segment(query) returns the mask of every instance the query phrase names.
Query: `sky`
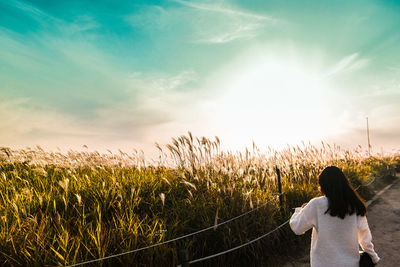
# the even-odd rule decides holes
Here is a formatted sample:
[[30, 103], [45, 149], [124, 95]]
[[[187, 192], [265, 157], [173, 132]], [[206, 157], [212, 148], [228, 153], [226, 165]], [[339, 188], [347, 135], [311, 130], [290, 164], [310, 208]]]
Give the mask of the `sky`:
[[91, 150], [119, 149], [129, 152], [134, 148], [143, 150], [150, 155], [155, 151], [154, 143], [167, 144], [173, 138], [191, 131], [195, 136], [220, 137], [223, 148], [230, 150], [241, 150], [255, 142], [261, 150], [267, 147], [280, 148], [305, 142], [319, 143], [323, 141], [346, 147], [367, 146], [366, 121], [368, 116], [372, 148], [374, 152], [400, 150], [400, 1], [324, 1], [273, 1], [267, 0], [191, 1], [176, 0], [158, 1], [90, 1], [86, 0], [54, 1], [0, 0], [0, 146], [23, 148], [37, 145], [50, 150], [83, 149], [84, 144]]

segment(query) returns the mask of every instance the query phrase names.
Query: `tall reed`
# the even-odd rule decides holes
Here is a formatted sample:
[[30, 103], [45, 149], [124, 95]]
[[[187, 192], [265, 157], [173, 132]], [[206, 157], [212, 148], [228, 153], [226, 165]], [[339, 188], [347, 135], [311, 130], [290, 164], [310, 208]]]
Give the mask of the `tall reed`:
[[[189, 249], [191, 259], [221, 251], [255, 238], [272, 229], [288, 218], [291, 208], [304, 202], [318, 194], [316, 180], [319, 173], [326, 165], [336, 165], [342, 168], [355, 186], [369, 181], [373, 175], [393, 174], [395, 165], [400, 163], [400, 154], [369, 157], [359, 148], [352, 151], [342, 149], [338, 146], [322, 143], [320, 147], [304, 144], [279, 151], [269, 148], [262, 152], [254, 143], [251, 150], [240, 152], [221, 151], [219, 138], [194, 137], [190, 134], [174, 138], [165, 146], [156, 145], [161, 153], [158, 161], [146, 162], [143, 153], [136, 151], [130, 154], [120, 151], [116, 154], [110, 153], [69, 151], [65, 153], [46, 152], [39, 147], [20, 150], [0, 148], [0, 263], [6, 266], [31, 265], [35, 266], [54, 265], [63, 266], [127, 251], [168, 240], [212, 225], [250, 210], [270, 200], [267, 205], [244, 217], [204, 233], [182, 240], [102, 262], [106, 266], [118, 264], [140, 266], [175, 266], [178, 262], [177, 251], [181, 248]], [[261, 261], [271, 261], [276, 254], [295, 244], [297, 237], [284, 229], [253, 245], [206, 263], [214, 265], [236, 265], [251, 264], [255, 258]], [[283, 177], [284, 205], [282, 213], [276, 199], [277, 189], [275, 168], [280, 167]]]

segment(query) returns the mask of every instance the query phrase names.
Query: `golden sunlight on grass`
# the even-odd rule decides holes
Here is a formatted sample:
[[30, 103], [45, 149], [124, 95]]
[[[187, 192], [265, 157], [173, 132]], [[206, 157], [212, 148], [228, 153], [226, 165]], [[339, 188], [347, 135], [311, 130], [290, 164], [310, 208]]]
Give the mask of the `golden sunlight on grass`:
[[[288, 218], [291, 208], [300, 205], [318, 193], [316, 180], [319, 173], [325, 166], [334, 164], [342, 168], [354, 185], [369, 181], [371, 176], [393, 171], [393, 165], [400, 162], [400, 155], [372, 157], [366, 157], [363, 151], [347, 151], [325, 143], [321, 149], [310, 145], [290, 147], [282, 151], [269, 150], [261, 151], [255, 146], [243, 153], [233, 153], [220, 150], [220, 139], [195, 138], [190, 134], [173, 139], [166, 147], [157, 146], [161, 154], [157, 161], [146, 162], [141, 153], [128, 154], [122, 151], [118, 154], [108, 153], [70, 151], [66, 154], [47, 152], [38, 147], [34, 149], [16, 150], [1, 148], [0, 156], [0, 265], [67, 265], [123, 252], [161, 242], [214, 225], [218, 222], [229, 219], [271, 200], [267, 205], [245, 217], [202, 234], [161, 246], [105, 261], [106, 267], [114, 264], [160, 266], [177, 265], [177, 248], [187, 248], [193, 258], [221, 251], [256, 237], [275, 227]], [[296, 239], [290, 231], [284, 229], [253, 245], [216, 259], [215, 264], [249, 263], [254, 258], [271, 261], [276, 254], [296, 243]], [[284, 205], [282, 213], [274, 197], [277, 193], [275, 166], [280, 168], [283, 177]]]

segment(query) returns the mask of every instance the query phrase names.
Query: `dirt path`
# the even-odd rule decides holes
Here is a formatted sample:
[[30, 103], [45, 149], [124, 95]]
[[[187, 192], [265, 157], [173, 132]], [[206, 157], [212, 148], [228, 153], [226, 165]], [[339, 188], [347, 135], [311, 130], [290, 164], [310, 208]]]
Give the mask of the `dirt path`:
[[[375, 250], [381, 259], [380, 263], [376, 266], [383, 267], [389, 267], [400, 266], [400, 185], [400, 175], [398, 172], [397, 178], [389, 188], [377, 197], [373, 199], [372, 203], [368, 206], [368, 214], [367, 216], [369, 225], [372, 233]], [[286, 263], [283, 267], [305, 267], [310, 266], [309, 261], [308, 248], [305, 256], [300, 259]]]
[[[369, 212], [367, 216], [369, 225], [372, 233], [374, 246], [376, 251], [382, 260], [377, 266], [384, 267], [400, 266], [400, 187], [400, 182], [398, 179], [393, 185], [369, 206]], [[400, 178], [399, 173], [396, 177]]]

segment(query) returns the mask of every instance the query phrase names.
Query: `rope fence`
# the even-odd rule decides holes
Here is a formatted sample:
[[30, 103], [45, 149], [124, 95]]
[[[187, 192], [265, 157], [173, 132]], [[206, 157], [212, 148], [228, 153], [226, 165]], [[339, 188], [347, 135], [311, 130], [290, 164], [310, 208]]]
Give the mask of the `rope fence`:
[[[285, 194], [281, 192], [281, 188], [280, 173], [279, 169], [276, 169], [278, 176], [279, 190], [280, 192], [273, 197], [262, 204], [251, 210], [246, 212], [227, 220], [211, 226], [202, 229], [185, 235], [162, 242], [154, 244], [144, 247], [108, 256], [87, 261], [66, 266], [71, 267], [80, 266], [101, 261], [109, 259], [118, 257], [152, 248], [170, 243], [211, 230], [245, 216], [265, 206], [273, 200], [279, 197], [280, 202], [282, 206], [282, 195]], [[242, 244], [224, 251], [220, 252], [207, 256], [193, 260], [185, 262], [185, 266], [214, 258], [234, 251], [258, 241], [278, 230], [290, 222], [290, 218], [275, 228], [268, 232], [254, 239]], [[361, 184], [356, 187], [355, 190], [358, 190], [361, 186], [366, 187], [372, 184], [377, 178], [379, 179], [387, 175], [391, 171], [389, 171], [384, 174], [378, 177], [374, 176], [374, 178], [369, 183], [365, 184]], [[177, 267], [182, 267], [182, 265], [178, 265]]]
[[[288, 220], [286, 221], [274, 229], [261, 236], [258, 237], [248, 242], [235, 247], [218, 253], [208, 256], [194, 260], [190, 261], [189, 264], [200, 262], [206, 260], [219, 256], [226, 254], [241, 248], [251, 244], [271, 234], [279, 229], [285, 225], [290, 221]], [[177, 265], [180, 266], [182, 265]]]
[[205, 232], [212, 229], [215, 229], [220, 226], [228, 223], [247, 215], [265, 206], [273, 200], [283, 195], [283, 193], [276, 194], [273, 198], [268, 200], [262, 204], [253, 209], [232, 218], [214, 225], [205, 228], [185, 235], [175, 238], [162, 242], [154, 244], [144, 247], [133, 250], [120, 253], [108, 256], [87, 261], [70, 265], [66, 266], [68, 267], [72, 267], [79, 266], [83, 265], [113, 258], [118, 257], [129, 254], [152, 248], [170, 243], [186, 238], [192, 236]]
[[[290, 219], [289, 219], [274, 229], [265, 234], [252, 240], [248, 242], [238, 246], [221, 252], [194, 260], [187, 262], [190, 264], [199, 262], [203, 261], [220, 256], [228, 253], [246, 246], [255, 242], [271, 234], [281, 228], [285, 225], [289, 223]], [[370, 185], [375, 181], [377, 177], [375, 175], [373, 179], [373, 180], [369, 182], [369, 183], [365, 185], [361, 184], [354, 190], [358, 190], [361, 186], [366, 187]], [[386, 173], [378, 177], [378, 179], [379, 179], [387, 175], [390, 172], [386, 172]], [[176, 267], [180, 267], [183, 265], [179, 265]]]
[[[361, 186], [366, 187], [373, 183], [376, 179], [377, 178], [375, 175], [372, 180], [373, 181], [371, 181], [367, 184], [363, 185], [363, 184], [358, 185], [355, 189], [357, 191]], [[383, 175], [379, 176], [378, 179], [379, 179], [387, 175], [389, 173], [387, 172]]]

